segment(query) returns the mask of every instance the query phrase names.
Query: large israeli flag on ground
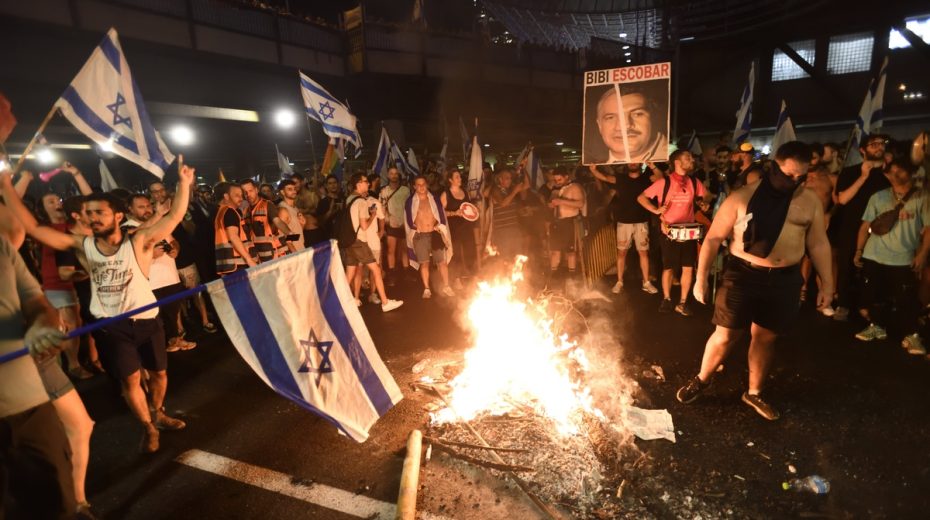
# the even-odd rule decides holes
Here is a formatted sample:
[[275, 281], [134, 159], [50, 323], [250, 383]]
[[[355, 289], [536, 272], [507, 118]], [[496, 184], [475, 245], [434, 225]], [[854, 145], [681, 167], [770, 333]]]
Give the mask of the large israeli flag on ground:
[[380, 358], [356, 305], [344, 275], [344, 269], [334, 242], [323, 242], [312, 248], [232, 274], [206, 285], [224, 327], [238, 352], [262, 380], [279, 394], [329, 421], [343, 433], [359, 442], [364, 442], [372, 425], [402, 399], [401, 391]]
[[63, 115], [80, 131], [98, 144], [135, 163], [160, 178], [175, 158], [153, 127], [146, 109], [139, 89], [134, 81], [124, 54], [119, 43], [116, 30], [111, 28], [80, 71], [55, 104]]
[[344, 139], [351, 143], [357, 148], [361, 148], [362, 144], [357, 128], [357, 121], [355, 116], [351, 114], [348, 108], [340, 102], [320, 85], [299, 71], [301, 91], [307, 115], [321, 124], [325, 133], [330, 137]]
[[748, 139], [751, 128], [752, 106], [753, 102], [755, 74], [753, 61], [750, 70], [748, 80], [741, 97], [740, 107], [736, 115], [737, 119], [735, 128], [733, 134], [733, 143], [740, 144]]

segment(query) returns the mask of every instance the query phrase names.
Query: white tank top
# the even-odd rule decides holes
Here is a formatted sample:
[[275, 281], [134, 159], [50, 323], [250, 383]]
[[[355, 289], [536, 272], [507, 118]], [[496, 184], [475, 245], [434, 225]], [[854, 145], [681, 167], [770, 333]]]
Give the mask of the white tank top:
[[[107, 256], [100, 252], [93, 237], [85, 237], [82, 244], [85, 255], [91, 270], [91, 284], [92, 290], [90, 310], [93, 316], [99, 319], [115, 316], [156, 301], [148, 280], [143, 273], [136, 259], [132, 243], [128, 236], [124, 236], [124, 240], [114, 255]], [[133, 319], [151, 319], [157, 317], [159, 308], [154, 308], [136, 315]]]
[[278, 207], [287, 209], [289, 216], [288, 226], [291, 234], [296, 234], [298, 237], [296, 243], [298, 250], [305, 248], [304, 241], [303, 230], [299, 221], [298, 216], [299, 211], [296, 207], [288, 205], [286, 202], [282, 201], [278, 205]]

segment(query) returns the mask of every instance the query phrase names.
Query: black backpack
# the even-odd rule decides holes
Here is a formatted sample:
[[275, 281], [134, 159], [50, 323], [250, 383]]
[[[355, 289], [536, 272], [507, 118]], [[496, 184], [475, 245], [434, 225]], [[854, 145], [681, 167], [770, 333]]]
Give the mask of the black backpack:
[[346, 205], [337, 214], [333, 219], [334, 226], [334, 238], [337, 240], [339, 248], [345, 249], [354, 244], [357, 239], [358, 228], [353, 227], [351, 216], [351, 211], [353, 204], [361, 198], [357, 196], [348, 199]]
[[[664, 184], [662, 196], [659, 202], [660, 207], [664, 205], [669, 191], [671, 186], [670, 173], [664, 177]], [[697, 186], [697, 179], [692, 175], [688, 177], [690, 177], [692, 184], [695, 200], [698, 198], [696, 186]]]

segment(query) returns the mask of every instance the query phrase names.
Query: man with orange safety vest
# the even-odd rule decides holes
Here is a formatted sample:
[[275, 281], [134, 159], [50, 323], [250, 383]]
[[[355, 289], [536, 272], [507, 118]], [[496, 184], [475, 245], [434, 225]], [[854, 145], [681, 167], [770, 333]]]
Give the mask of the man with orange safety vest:
[[214, 188], [214, 195], [219, 205], [214, 224], [216, 273], [223, 276], [258, 264], [252, 243], [246, 231], [242, 216], [238, 209], [243, 201], [243, 191], [240, 186], [226, 182], [220, 182]]

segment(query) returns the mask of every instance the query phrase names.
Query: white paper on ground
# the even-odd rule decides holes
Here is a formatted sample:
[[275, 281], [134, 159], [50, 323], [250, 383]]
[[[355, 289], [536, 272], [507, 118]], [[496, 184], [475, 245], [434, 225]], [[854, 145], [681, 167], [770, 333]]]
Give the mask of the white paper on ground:
[[676, 442], [675, 432], [671, 414], [665, 409], [648, 410], [635, 407], [630, 407], [627, 411], [626, 425], [639, 439], [646, 440], [665, 439], [672, 442]]

